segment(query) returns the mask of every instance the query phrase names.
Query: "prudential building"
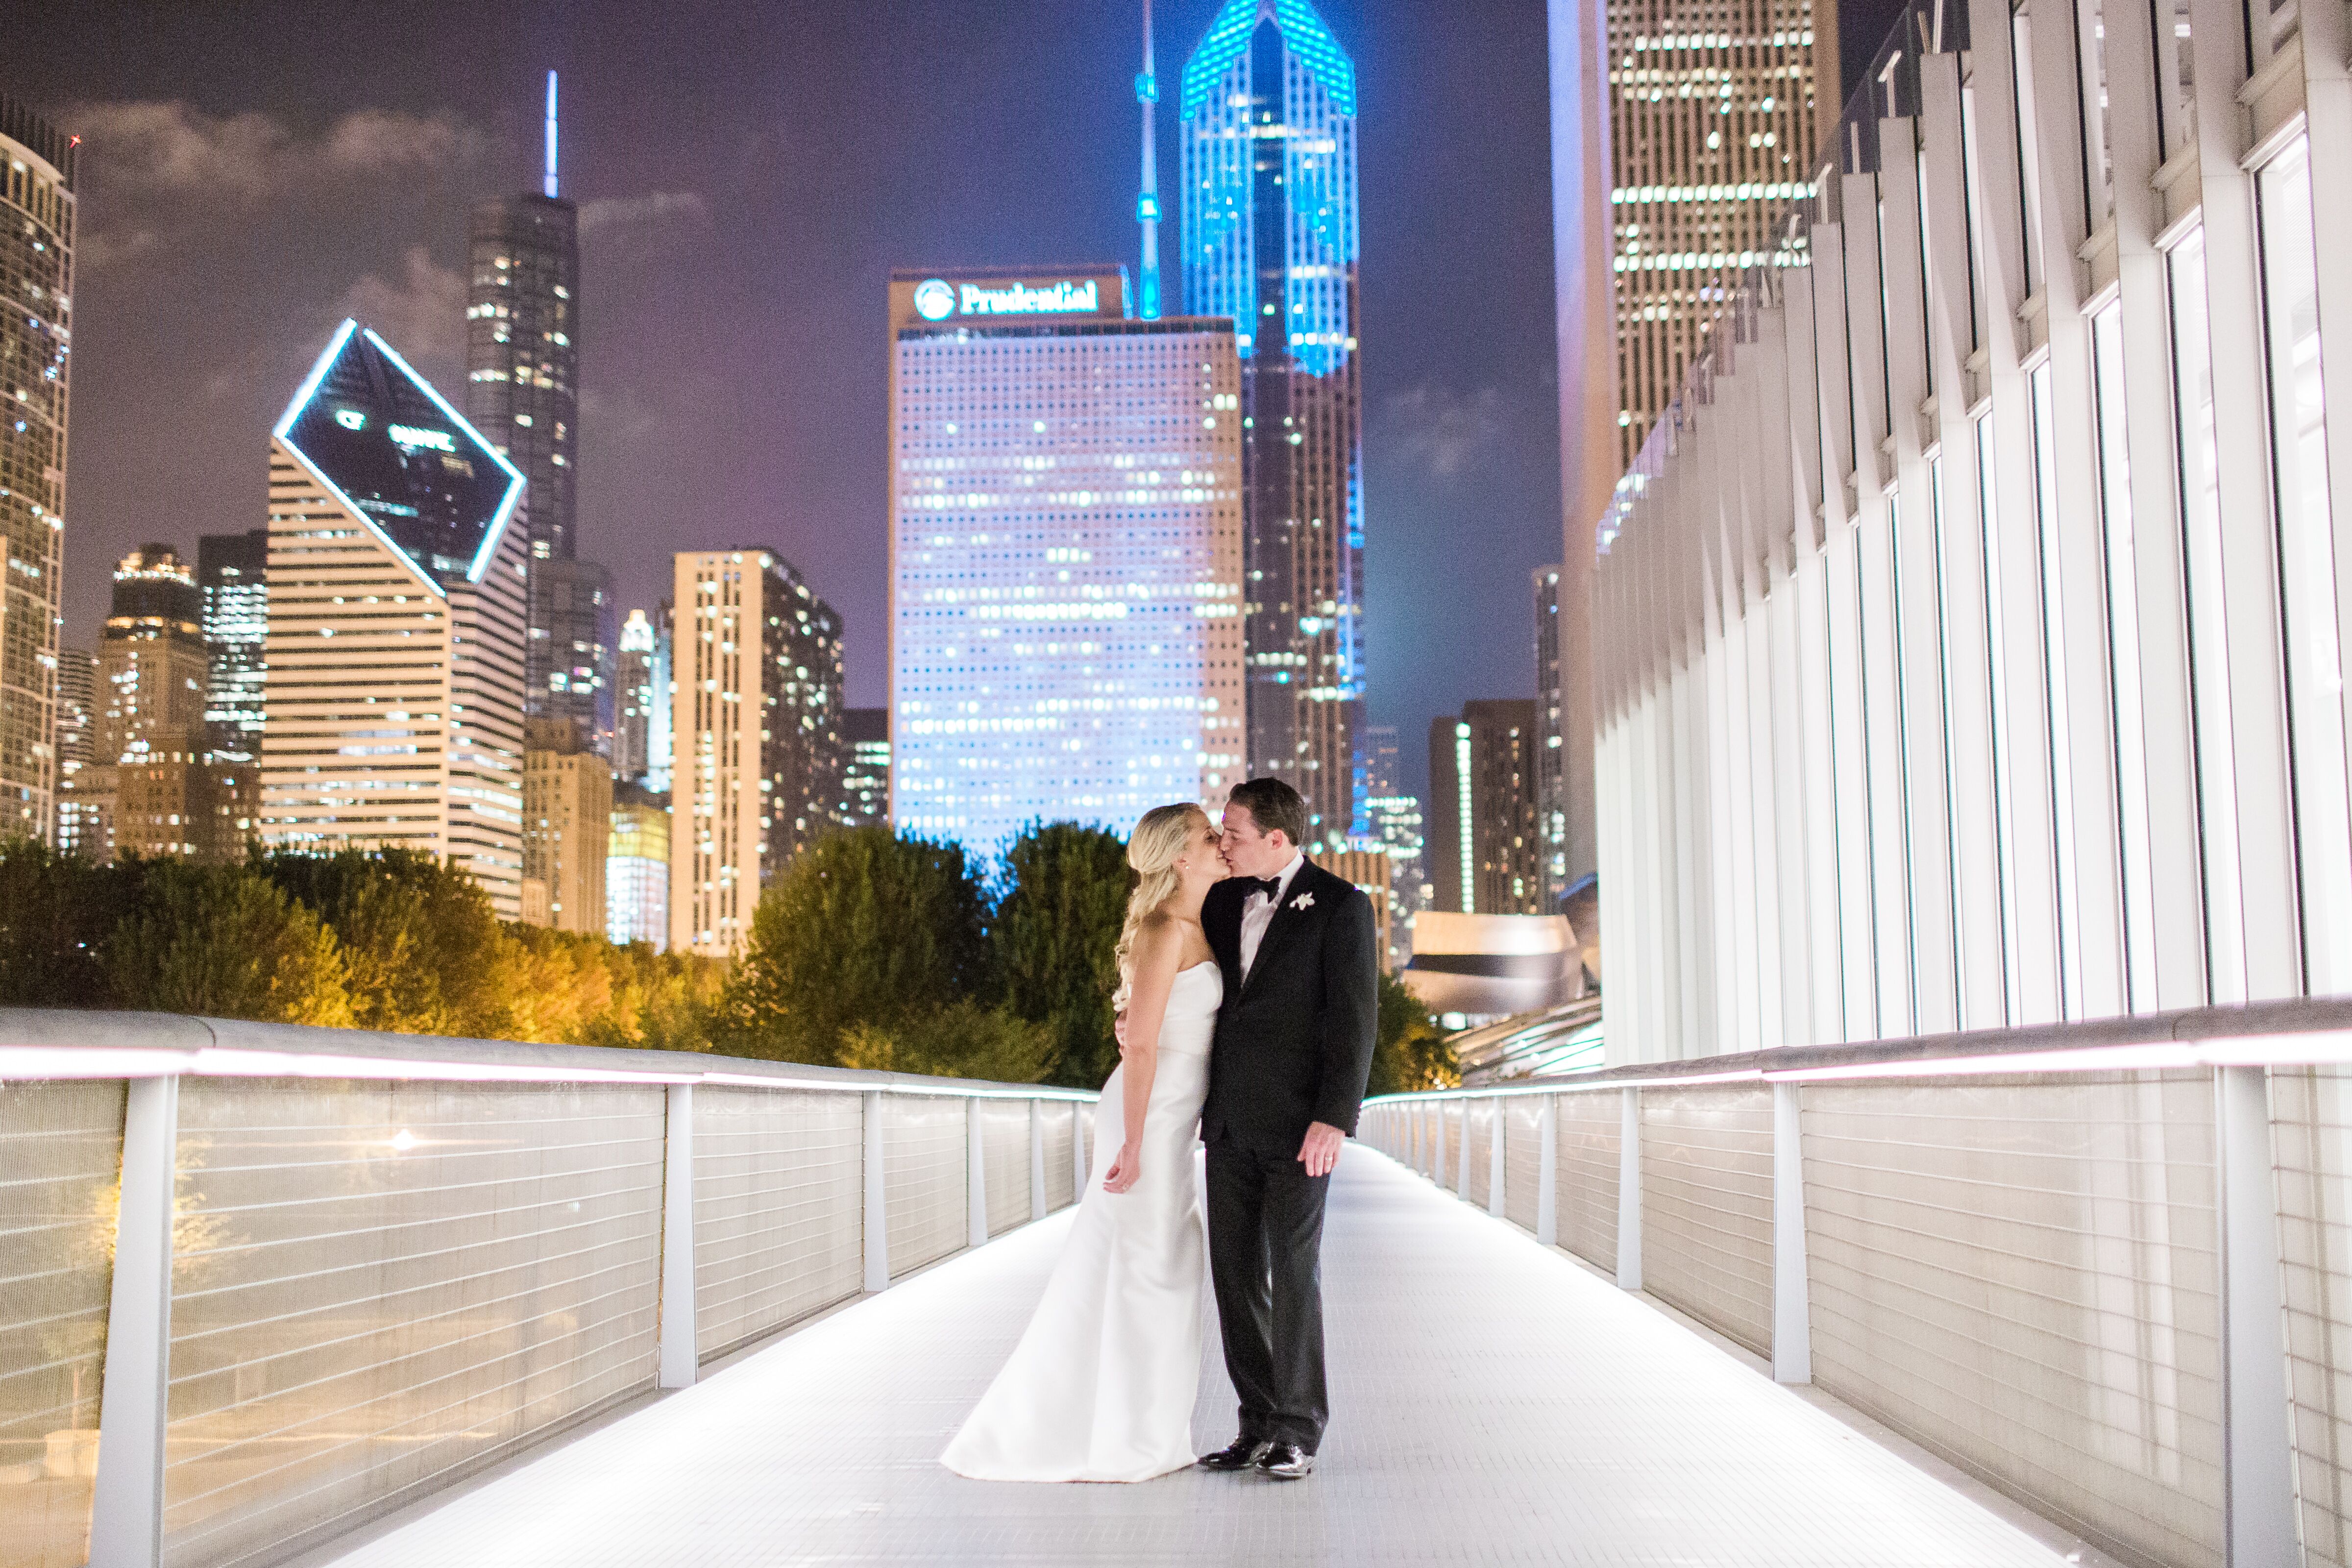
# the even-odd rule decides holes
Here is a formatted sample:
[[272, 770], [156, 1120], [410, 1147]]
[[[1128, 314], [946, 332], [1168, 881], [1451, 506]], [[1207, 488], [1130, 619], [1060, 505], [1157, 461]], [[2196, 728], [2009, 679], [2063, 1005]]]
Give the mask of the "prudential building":
[[891, 816], [897, 826], [992, 856], [1031, 821], [1081, 820], [1127, 833], [1145, 809], [1176, 800], [1214, 799], [1242, 774], [1244, 704], [1240, 370], [1230, 321], [1132, 316], [1123, 268], [1101, 266], [1026, 271], [901, 270], [889, 280], [891, 440]]
[[1339, 848], [1363, 826], [1360, 413], [1357, 354], [1357, 96], [1354, 66], [1308, 0], [1227, 0], [1184, 65], [1181, 86], [1182, 269], [1185, 306], [1193, 316], [1232, 318], [1241, 365], [1244, 508], [1247, 771], [1285, 777], [1302, 792], [1314, 816], [1309, 847]]

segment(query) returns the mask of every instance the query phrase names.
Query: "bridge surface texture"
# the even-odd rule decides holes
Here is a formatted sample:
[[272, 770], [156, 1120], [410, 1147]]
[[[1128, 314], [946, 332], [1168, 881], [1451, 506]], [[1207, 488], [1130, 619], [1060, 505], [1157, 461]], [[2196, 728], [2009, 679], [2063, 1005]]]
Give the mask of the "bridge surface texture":
[[[1323, 1258], [1334, 1415], [1317, 1476], [1297, 1484], [1190, 1471], [1134, 1486], [984, 1484], [952, 1476], [935, 1458], [1018, 1336], [1067, 1231], [1067, 1212], [1015, 1232], [740, 1358], [690, 1389], [659, 1398], [317, 1558], [348, 1568], [898, 1563], [1454, 1563], [1894, 1568], [2060, 1568], [2063, 1538], [1984, 1506], [1668, 1316], [1363, 1146], [1350, 1145], [1333, 1188]], [[1215, 1357], [1213, 1324], [1194, 1437], [1206, 1449], [1231, 1436], [1232, 1394]]]

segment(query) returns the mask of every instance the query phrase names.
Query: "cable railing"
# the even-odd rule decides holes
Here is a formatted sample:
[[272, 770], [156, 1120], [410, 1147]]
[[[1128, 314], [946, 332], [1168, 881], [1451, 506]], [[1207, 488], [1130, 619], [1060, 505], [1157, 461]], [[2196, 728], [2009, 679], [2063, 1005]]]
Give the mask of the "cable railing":
[[298, 1554], [641, 1394], [691, 1384], [712, 1362], [1073, 1203], [1087, 1178], [1090, 1093], [674, 1053], [449, 1039], [157, 1016], [0, 1009], [0, 1568], [260, 1565]]
[[2352, 1541], [2352, 1002], [2298, 1001], [2009, 1031], [1707, 1058], [1372, 1100], [1360, 1135], [1435, 1182], [1762, 1357], [1780, 1381], [1814, 1384], [2127, 1562], [2161, 1564], [2346, 1563]]

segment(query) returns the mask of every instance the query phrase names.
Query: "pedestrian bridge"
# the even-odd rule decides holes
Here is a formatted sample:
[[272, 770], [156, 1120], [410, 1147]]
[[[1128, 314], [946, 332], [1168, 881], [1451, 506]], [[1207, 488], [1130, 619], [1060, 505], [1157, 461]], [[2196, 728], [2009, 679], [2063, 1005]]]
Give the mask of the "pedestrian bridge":
[[[1373, 1103], [1335, 1182], [1324, 1257], [1335, 1419], [1317, 1477], [1295, 1485], [1188, 1472], [1138, 1487], [991, 1485], [952, 1477], [934, 1457], [1016, 1337], [1053, 1262], [1083, 1166], [1085, 1095], [688, 1056], [565, 1049], [105, 1014], [0, 1014], [0, 1564], [591, 1564], [851, 1563], [1509, 1562], [1762, 1564], [2343, 1563], [2342, 1357], [2352, 1354], [2352, 1155], [2343, 1088], [2352, 1013], [2302, 1005], [1672, 1064]], [[1230, 1436], [1231, 1399], [1211, 1351], [1195, 1431], [1203, 1448]]]

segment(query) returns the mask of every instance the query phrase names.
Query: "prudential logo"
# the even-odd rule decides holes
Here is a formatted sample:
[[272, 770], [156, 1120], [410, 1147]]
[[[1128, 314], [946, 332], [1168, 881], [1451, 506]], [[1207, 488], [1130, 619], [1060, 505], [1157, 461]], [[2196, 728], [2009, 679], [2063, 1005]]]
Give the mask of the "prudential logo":
[[934, 278], [919, 283], [914, 291], [913, 301], [918, 313], [927, 321], [941, 321], [954, 312], [957, 298], [952, 286], [943, 279]]

